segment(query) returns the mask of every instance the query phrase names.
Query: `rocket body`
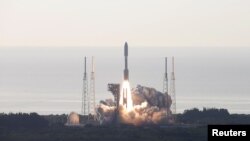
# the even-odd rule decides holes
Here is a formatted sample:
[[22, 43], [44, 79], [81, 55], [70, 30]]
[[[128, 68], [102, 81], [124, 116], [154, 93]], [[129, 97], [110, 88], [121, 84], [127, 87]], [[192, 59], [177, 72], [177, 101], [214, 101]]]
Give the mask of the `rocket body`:
[[125, 42], [124, 49], [125, 65], [124, 74], [124, 80], [129, 80], [129, 76], [128, 63], [128, 46], [127, 42]]
[[127, 111], [131, 111], [133, 107], [133, 104], [131, 92], [129, 81], [129, 77], [128, 62], [128, 46], [127, 42], [125, 42], [124, 49], [125, 64], [124, 75], [124, 80], [121, 86], [120, 96], [119, 105], [123, 106]]

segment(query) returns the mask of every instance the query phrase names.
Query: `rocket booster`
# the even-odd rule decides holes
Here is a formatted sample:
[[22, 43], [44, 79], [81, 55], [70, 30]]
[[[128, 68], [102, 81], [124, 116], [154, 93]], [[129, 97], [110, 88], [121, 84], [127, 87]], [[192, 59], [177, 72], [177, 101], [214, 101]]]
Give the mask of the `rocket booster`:
[[128, 46], [127, 42], [125, 42], [124, 49], [125, 63], [124, 76], [124, 80], [128, 80], [129, 78], [128, 64], [128, 59], [127, 61], [128, 55]]

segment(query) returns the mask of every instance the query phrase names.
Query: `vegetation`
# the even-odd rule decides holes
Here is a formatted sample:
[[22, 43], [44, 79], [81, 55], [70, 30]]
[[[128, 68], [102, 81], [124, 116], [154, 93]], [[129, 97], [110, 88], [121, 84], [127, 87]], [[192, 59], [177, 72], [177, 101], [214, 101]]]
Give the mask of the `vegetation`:
[[179, 123], [196, 124], [236, 124], [250, 124], [250, 115], [246, 115], [240, 114], [242, 115], [236, 114], [229, 114], [228, 110], [226, 109], [214, 109], [216, 108], [209, 109], [203, 108], [203, 110], [200, 110], [196, 108], [193, 109], [184, 111], [184, 113], [182, 114], [178, 114], [177, 116], [177, 120]]
[[178, 114], [176, 117], [177, 121], [176, 125], [145, 126], [141, 127], [137, 127], [122, 125], [118, 126], [97, 126], [75, 127], [70, 127], [64, 126], [67, 120], [67, 115], [51, 115], [41, 116], [35, 113], [25, 114], [26, 113], [8, 114], [0, 114], [0, 140], [3, 141], [34, 141], [32, 140], [41, 141], [82, 141], [86, 140], [97, 141], [109, 141], [113, 140], [126, 141], [136, 141], [140, 140], [147, 141], [207, 141], [207, 129], [206, 124], [250, 124], [250, 115], [238, 115], [236, 114], [230, 115], [226, 109], [206, 109], [200, 110], [196, 109], [187, 110], [182, 114]]
[[44, 118], [40, 116], [36, 113], [32, 113], [28, 114], [24, 113], [19, 113], [15, 114], [11, 113], [9, 114], [0, 114], [0, 128], [8, 128], [12, 129], [19, 128], [32, 128], [30, 129], [39, 128], [43, 128], [48, 126], [49, 121], [44, 119]]

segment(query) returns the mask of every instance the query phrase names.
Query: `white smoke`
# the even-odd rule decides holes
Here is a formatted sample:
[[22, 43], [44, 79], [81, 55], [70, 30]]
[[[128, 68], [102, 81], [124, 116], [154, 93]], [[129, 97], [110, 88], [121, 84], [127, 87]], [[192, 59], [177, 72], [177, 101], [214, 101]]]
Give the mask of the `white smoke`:
[[146, 87], [138, 85], [137, 86], [137, 87], [133, 89], [132, 90], [132, 96], [134, 104], [135, 105], [139, 105], [145, 101], [148, 103], [149, 107], [156, 106], [161, 109], [162, 108], [168, 108], [169, 110], [172, 100], [171, 102], [171, 98], [168, 94], [164, 94], [160, 92], [153, 88]]
[[113, 122], [114, 120], [115, 113], [115, 109], [116, 109], [114, 101], [111, 99], [107, 99], [104, 101], [100, 101], [100, 103], [97, 108], [96, 110], [97, 114], [98, 122], [99, 120], [100, 124], [109, 124]]
[[[166, 121], [167, 117], [171, 115], [170, 107], [171, 103], [171, 99], [169, 95], [168, 94], [164, 94], [158, 91], [153, 88], [146, 87], [138, 85], [138, 86], [131, 90], [133, 103], [134, 103], [133, 110], [129, 111], [128, 111], [121, 106], [119, 108], [119, 121], [122, 123], [132, 124], [134, 125], [153, 124], [157, 124], [160, 122]], [[109, 100], [109, 101], [105, 100], [107, 101], [101, 101], [99, 106], [97, 109], [98, 114], [99, 112], [99, 117], [102, 117], [102, 122], [105, 123], [111, 123], [113, 119], [114, 121], [115, 112], [114, 114], [115, 110], [114, 102]]]

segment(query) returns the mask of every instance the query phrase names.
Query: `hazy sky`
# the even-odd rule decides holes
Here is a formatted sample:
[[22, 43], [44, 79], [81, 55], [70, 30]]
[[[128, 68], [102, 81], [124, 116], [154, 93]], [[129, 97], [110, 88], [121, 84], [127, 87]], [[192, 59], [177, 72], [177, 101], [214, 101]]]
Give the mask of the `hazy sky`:
[[3, 46], [117, 46], [122, 44], [126, 39], [131, 44], [135, 46], [246, 46], [250, 46], [250, 0], [87, 0], [0, 0], [0, 47]]

